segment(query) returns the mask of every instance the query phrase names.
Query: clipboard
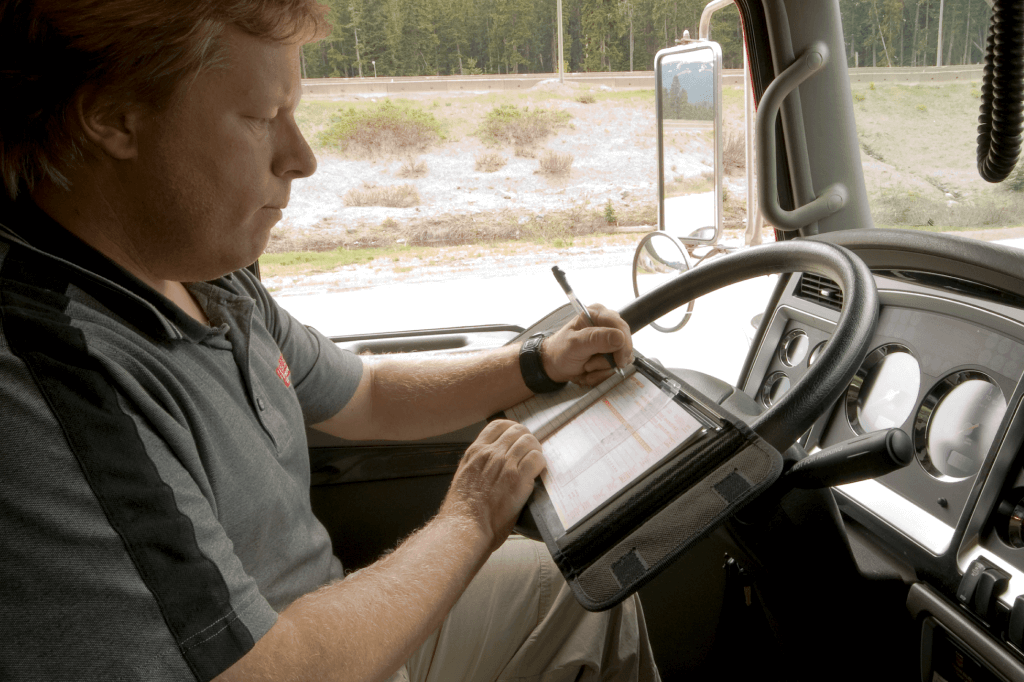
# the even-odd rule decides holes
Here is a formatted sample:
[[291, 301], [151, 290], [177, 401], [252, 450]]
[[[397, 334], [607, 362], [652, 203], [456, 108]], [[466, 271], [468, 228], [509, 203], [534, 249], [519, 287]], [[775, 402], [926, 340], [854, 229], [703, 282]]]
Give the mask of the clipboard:
[[580, 604], [592, 611], [609, 609], [643, 586], [777, 479], [782, 472], [782, 454], [754, 433], [746, 424], [678, 378], [638, 354], [626, 377], [614, 378], [591, 390], [570, 385], [563, 393], [538, 395], [506, 411], [506, 416], [528, 425], [542, 443], [549, 468], [538, 481], [515, 529], [522, 534], [544, 542]]

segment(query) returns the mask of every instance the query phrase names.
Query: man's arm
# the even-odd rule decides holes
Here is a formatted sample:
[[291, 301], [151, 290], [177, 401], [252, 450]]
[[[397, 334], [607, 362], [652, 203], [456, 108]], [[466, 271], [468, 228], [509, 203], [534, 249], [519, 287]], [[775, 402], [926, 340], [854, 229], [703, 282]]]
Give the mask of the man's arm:
[[[411, 440], [449, 432], [480, 421], [529, 397], [531, 393], [523, 381], [519, 365], [519, 344], [484, 352], [423, 359], [405, 356], [374, 359], [367, 362], [358, 389], [346, 406], [331, 418], [313, 427], [347, 439], [370, 439]], [[553, 381], [572, 381], [585, 385], [597, 385], [612, 373], [602, 354], [612, 352], [619, 367], [630, 362], [632, 346], [628, 327], [618, 314], [599, 305], [589, 308], [597, 327], [590, 327], [578, 317], [544, 341], [541, 351], [545, 371]]]
[[437, 517], [383, 559], [365, 569], [300, 598], [282, 612], [276, 624], [256, 644], [252, 650], [216, 679], [220, 681], [306, 679], [329, 680], [384, 680], [397, 669], [438, 626], [490, 554], [505, 541], [544, 464], [538, 441], [521, 425], [502, 420], [490, 423], [465, 455]]

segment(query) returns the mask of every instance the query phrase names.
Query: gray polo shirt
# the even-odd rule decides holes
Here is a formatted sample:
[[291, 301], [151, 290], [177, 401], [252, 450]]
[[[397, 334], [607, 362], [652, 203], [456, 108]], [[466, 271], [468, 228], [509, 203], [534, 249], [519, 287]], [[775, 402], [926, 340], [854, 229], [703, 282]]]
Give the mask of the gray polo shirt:
[[212, 323], [204, 326], [60, 227], [29, 202], [0, 206], [0, 643], [0, 679], [210, 680], [244, 655], [274, 623], [278, 612], [298, 597], [342, 575], [326, 531], [310, 511], [308, 449], [303, 425], [325, 420], [347, 404], [361, 376], [362, 363], [281, 310], [254, 276], [243, 270], [212, 282], [188, 285]]

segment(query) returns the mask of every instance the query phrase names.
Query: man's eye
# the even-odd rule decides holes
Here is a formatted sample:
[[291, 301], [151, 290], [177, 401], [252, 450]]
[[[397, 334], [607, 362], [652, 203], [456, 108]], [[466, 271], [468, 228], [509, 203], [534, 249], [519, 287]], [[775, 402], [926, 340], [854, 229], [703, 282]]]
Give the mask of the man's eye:
[[255, 128], [260, 129], [264, 129], [269, 128], [273, 120], [272, 118], [258, 117], [253, 117], [251, 116], [247, 118], [250, 124]]

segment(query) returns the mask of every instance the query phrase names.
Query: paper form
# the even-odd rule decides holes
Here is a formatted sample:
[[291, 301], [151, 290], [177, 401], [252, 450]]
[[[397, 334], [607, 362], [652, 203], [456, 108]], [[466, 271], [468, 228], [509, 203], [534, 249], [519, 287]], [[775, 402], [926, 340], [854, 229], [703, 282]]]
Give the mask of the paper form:
[[586, 387], [571, 383], [557, 392], [536, 395], [525, 401], [505, 411], [507, 417], [526, 426], [538, 440], [542, 440], [583, 410], [616, 385], [636, 372], [636, 367], [632, 364], [623, 368], [623, 374], [616, 373], [596, 387]]
[[634, 373], [594, 402], [577, 417], [541, 440], [548, 468], [540, 475], [563, 527], [568, 530], [633, 481], [657, 465], [675, 449], [700, 431], [703, 425], [693, 416], [643, 374]]

